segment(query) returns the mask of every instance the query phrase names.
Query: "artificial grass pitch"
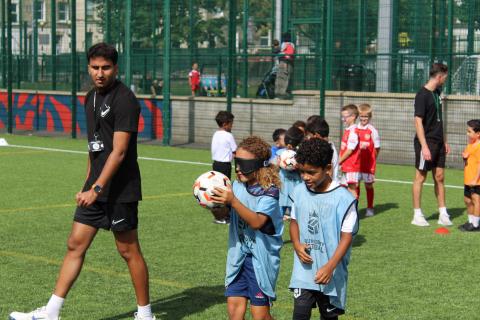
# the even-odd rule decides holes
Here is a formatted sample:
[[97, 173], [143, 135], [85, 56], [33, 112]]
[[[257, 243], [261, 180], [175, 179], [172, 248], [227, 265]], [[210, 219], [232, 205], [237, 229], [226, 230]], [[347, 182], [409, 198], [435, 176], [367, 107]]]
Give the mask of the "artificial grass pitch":
[[[354, 242], [350, 266], [346, 319], [476, 319], [478, 313], [475, 307], [480, 293], [477, 272], [480, 261], [478, 246], [480, 233], [461, 233], [456, 227], [466, 221], [462, 187], [463, 174], [460, 170], [446, 170], [446, 183], [461, 188], [446, 188], [447, 204], [455, 226], [449, 228], [449, 234], [436, 235], [437, 223], [436, 203], [432, 186], [424, 186], [423, 210], [431, 226], [424, 228], [412, 226], [411, 184], [379, 180], [375, 185], [375, 217], [364, 218], [365, 194], [363, 187], [360, 204], [360, 231]], [[223, 290], [228, 231], [228, 226], [212, 224], [212, 215], [197, 204], [191, 193], [194, 179], [209, 169], [210, 155], [208, 151], [146, 145], [139, 145], [139, 156], [144, 157], [203, 162], [208, 165], [168, 162], [139, 159], [144, 199], [139, 208], [139, 232], [142, 249], [148, 264], [150, 273], [151, 302], [158, 319], [227, 319], [226, 305]], [[6, 319], [11, 311], [30, 311], [47, 303], [51, 294], [64, 253], [75, 207], [74, 198], [85, 178], [87, 154], [3, 146], [0, 150], [0, 215], [1, 219], [0, 246], [0, 319]], [[100, 231], [89, 250], [82, 273], [68, 296], [61, 315], [63, 319], [132, 319], [136, 306], [134, 294], [126, 265], [116, 251], [111, 232]], [[292, 319], [293, 297], [288, 289], [293, 253], [286, 226], [280, 274], [277, 286], [278, 299], [271, 311], [276, 319]], [[10, 144], [86, 152], [86, 141], [57, 138], [1, 135]], [[378, 165], [377, 175], [378, 179], [411, 181], [414, 173], [413, 166]], [[318, 311], [314, 311], [311, 319], [318, 319]]]

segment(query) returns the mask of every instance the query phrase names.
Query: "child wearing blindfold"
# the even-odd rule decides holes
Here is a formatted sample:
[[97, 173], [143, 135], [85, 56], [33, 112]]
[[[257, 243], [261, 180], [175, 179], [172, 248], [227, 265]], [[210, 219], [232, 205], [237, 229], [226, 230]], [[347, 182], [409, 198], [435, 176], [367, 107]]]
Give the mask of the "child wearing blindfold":
[[253, 319], [273, 319], [270, 313], [271, 302], [276, 299], [275, 287], [279, 272], [280, 260], [280, 250], [282, 246], [283, 221], [278, 201], [280, 181], [275, 168], [268, 162], [271, 154], [269, 145], [259, 137], [251, 136], [243, 140], [238, 147], [235, 158], [235, 166], [237, 177], [231, 188], [225, 190], [220, 188], [215, 189], [216, 195], [211, 197], [215, 202], [225, 204], [230, 211], [229, 242], [228, 247], [225, 286], [229, 319], [244, 319], [249, 299], [251, 312]]

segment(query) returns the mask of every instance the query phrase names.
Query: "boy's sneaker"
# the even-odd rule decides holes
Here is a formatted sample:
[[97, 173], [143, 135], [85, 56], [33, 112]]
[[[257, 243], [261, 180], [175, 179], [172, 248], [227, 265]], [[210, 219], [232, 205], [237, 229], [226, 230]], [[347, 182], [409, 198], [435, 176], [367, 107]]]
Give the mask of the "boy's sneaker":
[[412, 221], [411, 220], [411, 224], [422, 227], [426, 227], [430, 225], [423, 215], [414, 215], [414, 217]]
[[366, 211], [365, 217], [370, 217], [374, 216], [374, 209], [372, 208], [367, 208]]
[[480, 227], [474, 227], [472, 223], [468, 222], [464, 224], [459, 226], [459, 230], [463, 232], [478, 232], [480, 231]]
[[452, 226], [453, 224], [450, 219], [449, 215], [444, 214], [440, 214], [439, 217], [438, 222], [436, 222], [440, 225], [447, 226]]
[[214, 218], [213, 223], [218, 224], [228, 224], [230, 223], [229, 219], [225, 219], [219, 220], [215, 219]]
[[152, 317], [143, 317], [137, 314], [139, 313], [135, 312], [134, 315], [134, 320], [156, 320], [156, 318], [153, 314]]
[[59, 320], [60, 318], [61, 317], [51, 318], [50, 318], [46, 312], [46, 307], [44, 306], [28, 313], [14, 312], [12, 312], [9, 316], [9, 320]]

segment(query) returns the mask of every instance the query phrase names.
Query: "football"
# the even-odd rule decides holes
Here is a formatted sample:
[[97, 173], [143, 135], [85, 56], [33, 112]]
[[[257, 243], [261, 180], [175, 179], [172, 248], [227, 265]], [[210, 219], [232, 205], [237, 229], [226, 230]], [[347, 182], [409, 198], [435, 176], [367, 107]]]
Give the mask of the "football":
[[215, 171], [208, 171], [198, 177], [195, 181], [193, 185], [193, 194], [198, 203], [203, 207], [208, 208], [222, 207], [224, 205], [212, 202], [211, 197], [213, 194], [214, 188], [217, 187], [226, 189], [231, 183], [230, 179], [222, 173]]
[[278, 164], [281, 168], [286, 170], [291, 171], [296, 169], [296, 162], [295, 158], [296, 152], [292, 150], [285, 150], [280, 154]]

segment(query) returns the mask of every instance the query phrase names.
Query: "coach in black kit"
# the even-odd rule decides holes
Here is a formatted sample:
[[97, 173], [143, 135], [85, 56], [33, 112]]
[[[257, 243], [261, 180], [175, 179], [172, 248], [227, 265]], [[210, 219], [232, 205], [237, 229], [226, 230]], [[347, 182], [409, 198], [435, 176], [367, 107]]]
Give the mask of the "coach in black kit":
[[446, 65], [439, 63], [434, 63], [431, 68], [429, 73], [430, 77], [428, 81], [418, 92], [415, 98], [415, 125], [416, 133], [414, 141], [416, 173], [412, 188], [414, 215], [411, 224], [423, 227], [430, 226], [423, 214], [421, 208], [421, 193], [428, 171], [432, 171], [432, 175], [435, 186], [435, 194], [437, 198], [439, 213], [438, 224], [446, 226], [452, 226], [445, 202], [444, 173], [446, 154], [450, 152], [450, 148], [445, 139], [443, 128], [442, 103], [440, 96], [440, 89], [447, 79], [448, 73], [448, 69]]
[[[85, 101], [89, 153], [87, 169], [87, 178], [83, 188], [76, 196], [77, 207], [71, 232], [67, 244], [68, 249], [61, 268], [54, 291], [47, 305], [29, 313], [12, 312], [9, 317], [14, 320], [38, 319], [57, 320], [65, 298], [81, 270], [86, 252], [100, 228], [113, 231], [117, 249], [128, 265], [137, 300], [138, 311], [134, 315], [135, 320], [154, 320], [149, 301], [148, 269], [141, 252], [137, 234], [138, 216], [138, 202], [141, 198], [141, 181], [139, 167], [137, 161], [137, 134], [140, 112], [140, 105], [132, 91], [116, 78], [118, 71], [118, 54], [115, 48], [104, 43], [99, 43], [90, 48], [87, 55], [88, 68], [94, 87], [87, 95]], [[110, 294], [107, 299], [116, 299]]]

